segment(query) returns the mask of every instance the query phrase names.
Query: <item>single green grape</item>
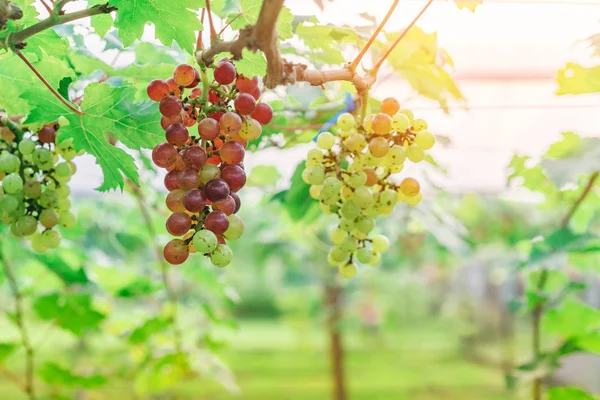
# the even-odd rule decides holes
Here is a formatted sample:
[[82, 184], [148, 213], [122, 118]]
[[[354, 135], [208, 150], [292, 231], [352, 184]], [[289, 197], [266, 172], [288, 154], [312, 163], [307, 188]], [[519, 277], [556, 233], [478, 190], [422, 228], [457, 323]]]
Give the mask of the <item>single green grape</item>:
[[24, 183], [22, 178], [18, 174], [12, 173], [5, 177], [2, 181], [2, 186], [5, 193], [10, 194], [15, 194], [23, 190]]
[[57, 212], [52, 209], [46, 209], [42, 210], [38, 218], [40, 223], [46, 228], [48, 229], [52, 228], [57, 225], [59, 220], [59, 216]]
[[340, 272], [341, 276], [347, 279], [350, 279], [357, 275], [358, 270], [356, 266], [352, 263], [347, 263], [340, 267]]
[[390, 149], [386, 155], [384, 160], [386, 164], [390, 166], [399, 165], [403, 164], [407, 157], [406, 151], [403, 146], [394, 145]]
[[233, 252], [230, 247], [224, 244], [218, 244], [214, 251], [211, 253], [210, 258], [214, 266], [221, 268], [229, 265], [233, 258]]
[[317, 149], [312, 149], [308, 152], [307, 157], [307, 161], [306, 163], [307, 167], [310, 167], [321, 164], [323, 162], [324, 156], [321, 150]]
[[336, 227], [330, 231], [329, 236], [330, 239], [333, 244], [338, 245], [345, 239], [348, 234], [347, 231], [344, 230], [338, 227]]
[[63, 178], [70, 177], [72, 174], [71, 168], [67, 162], [62, 162], [58, 164], [57, 164], [54, 171], [56, 177], [59, 178]]
[[353, 188], [357, 188], [365, 185], [367, 181], [367, 176], [365, 172], [361, 170], [358, 171], [349, 176], [348, 181], [349, 185], [353, 187]]
[[40, 148], [35, 149], [33, 153], [33, 162], [40, 170], [47, 171], [53, 168], [54, 162], [54, 157], [51, 151], [45, 148]]
[[308, 182], [308, 184], [317, 185], [321, 185], [325, 179], [325, 167], [322, 165], [316, 165], [308, 169], [307, 178]]
[[414, 132], [420, 132], [426, 130], [428, 127], [428, 125], [426, 121], [422, 119], [415, 119], [412, 124], [412, 128]]
[[57, 208], [59, 204], [59, 199], [55, 191], [46, 189], [41, 195], [38, 201], [40, 205], [44, 208]]
[[356, 205], [361, 208], [364, 209], [368, 207], [373, 204], [374, 199], [373, 194], [369, 188], [364, 186], [360, 186], [354, 191], [353, 200]]
[[422, 148], [415, 144], [411, 144], [406, 150], [406, 154], [408, 159], [413, 162], [417, 163], [423, 161], [425, 156], [424, 151]]
[[435, 138], [433, 134], [431, 132], [427, 131], [420, 131], [415, 137], [415, 144], [424, 150], [428, 150], [432, 148], [434, 146], [435, 142]]
[[359, 216], [361, 211], [359, 206], [353, 201], [349, 200], [344, 202], [340, 210], [343, 217], [348, 219], [353, 220]]
[[339, 128], [346, 131], [353, 129], [356, 127], [356, 121], [353, 115], [349, 113], [342, 113], [338, 118], [336, 123]]
[[389, 249], [390, 245], [389, 239], [386, 236], [382, 235], [377, 235], [372, 238], [372, 245], [373, 251], [378, 252], [385, 252]]
[[358, 231], [364, 234], [367, 234], [373, 230], [375, 226], [375, 221], [371, 218], [364, 216], [362, 216], [356, 221], [355, 226]]
[[215, 234], [211, 231], [205, 229], [199, 231], [194, 234], [192, 241], [194, 246], [197, 251], [203, 254], [207, 254], [213, 252], [216, 248], [218, 244], [218, 240]]
[[329, 132], [324, 132], [320, 134], [319, 135], [317, 139], [317, 146], [322, 149], [325, 150], [330, 150], [334, 145], [336, 140], [334, 135]]
[[232, 240], [236, 240], [242, 236], [244, 232], [244, 227], [245, 227], [243, 219], [236, 214], [233, 214], [228, 217], [229, 219], [229, 226], [227, 230], [224, 234], [225, 238]]
[[31, 155], [35, 149], [36, 145], [35, 141], [32, 140], [28, 138], [26, 138], [21, 141], [18, 146], [19, 152], [24, 155]]
[[338, 264], [343, 262], [349, 259], [351, 252], [343, 250], [341, 247], [335, 246], [330, 249], [329, 254], [330, 254], [332, 259]]
[[202, 183], [206, 183], [214, 179], [215, 179], [219, 178], [221, 173], [219, 167], [213, 164], [206, 163], [200, 170], [198, 175]]
[[33, 235], [29, 237], [31, 244], [33, 250], [40, 253], [44, 253], [48, 251], [49, 249], [44, 243], [41, 233], [38, 232]]
[[20, 236], [29, 236], [33, 234], [37, 231], [38, 221], [34, 217], [29, 215], [24, 215], [26, 216], [22, 216], [17, 220], [16, 225], [17, 230]]
[[42, 244], [46, 247], [50, 249], [57, 248], [60, 244], [61, 239], [60, 235], [57, 231], [53, 230], [45, 230], [41, 235]]
[[59, 218], [58, 222], [63, 228], [70, 229], [76, 226], [76, 217], [73, 213], [66, 211], [68, 212], [61, 212]]
[[339, 248], [343, 251], [350, 253], [354, 252], [357, 249], [358, 245], [356, 239], [352, 236], [348, 236], [340, 243]]
[[368, 264], [372, 266], [378, 265], [381, 259], [381, 254], [378, 252], [373, 252], [372, 254], [372, 258], [370, 262]]
[[346, 232], [350, 232], [354, 230], [354, 221], [350, 219], [343, 218], [339, 220], [339, 228]]
[[365, 247], [362, 247], [358, 249], [356, 253], [356, 257], [359, 262], [363, 264], [368, 264], [370, 263], [373, 256], [372, 251]]
[[55, 189], [56, 193], [60, 199], [62, 199], [67, 198], [70, 194], [70, 189], [68, 185], [62, 184], [61, 184]]
[[385, 208], [392, 207], [392, 208], [396, 205], [397, 201], [397, 192], [391, 189], [385, 189], [384, 191], [379, 194], [379, 203], [381, 203]]
[[400, 113], [398, 113], [392, 117], [392, 129], [397, 132], [402, 133], [407, 131], [410, 127], [411, 122], [407, 115]]
[[21, 163], [19, 158], [15, 155], [8, 153], [4, 153], [0, 158], [0, 172], [3, 172], [7, 174], [10, 174], [18, 171]]
[[23, 191], [25, 198], [30, 199], [36, 199], [40, 197], [42, 193], [42, 186], [40, 182], [31, 180], [24, 183], [23, 187]]

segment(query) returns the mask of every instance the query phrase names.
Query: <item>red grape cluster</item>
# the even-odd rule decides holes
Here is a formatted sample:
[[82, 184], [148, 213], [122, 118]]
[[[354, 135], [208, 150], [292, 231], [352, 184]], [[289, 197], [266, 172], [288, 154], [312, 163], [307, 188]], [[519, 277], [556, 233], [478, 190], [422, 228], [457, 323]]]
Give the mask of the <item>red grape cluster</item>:
[[225, 241], [238, 239], [244, 232], [244, 222], [237, 214], [241, 204], [237, 193], [247, 182], [243, 163], [248, 142], [258, 139], [262, 132], [262, 126], [270, 122], [274, 113], [268, 104], [258, 102], [261, 94], [256, 76], [250, 79], [238, 74], [233, 64], [226, 59], [220, 61], [214, 69], [214, 82], [209, 84], [204, 70], [199, 71], [190, 65], [182, 64], [177, 66], [172, 77], [166, 80], [155, 80], [149, 83], [147, 93], [151, 99], [160, 103], [161, 125], [165, 130], [166, 142], [157, 145], [152, 152], [152, 159], [157, 166], [168, 170], [164, 182], [169, 192], [166, 199], [167, 207], [172, 213], [167, 220], [166, 227], [169, 233], [180, 238], [171, 240], [164, 248], [164, 257], [170, 264], [180, 264], [187, 260], [190, 253], [199, 252], [209, 257], [215, 266], [224, 267], [232, 261], [233, 253]]

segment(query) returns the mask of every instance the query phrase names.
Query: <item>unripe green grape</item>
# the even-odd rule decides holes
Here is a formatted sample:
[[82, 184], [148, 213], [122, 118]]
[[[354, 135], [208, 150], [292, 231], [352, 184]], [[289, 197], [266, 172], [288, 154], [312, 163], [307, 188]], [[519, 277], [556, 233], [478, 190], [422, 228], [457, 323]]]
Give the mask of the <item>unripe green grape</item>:
[[306, 163], [307, 167], [311, 167], [322, 163], [324, 157], [322, 151], [318, 149], [312, 149], [308, 152], [307, 157], [307, 161]]
[[369, 152], [367, 154], [366, 152], [365, 158], [366, 166], [371, 167], [377, 167], [380, 165], [381, 159], [374, 156]]
[[364, 136], [360, 134], [351, 134], [345, 142], [345, 146], [351, 151], [357, 153], [362, 152], [367, 145], [367, 142]]
[[20, 236], [29, 236], [33, 234], [37, 231], [38, 221], [32, 216], [26, 215], [20, 217], [16, 222], [16, 229]]
[[46, 171], [50, 170], [54, 164], [54, 160], [53, 155], [48, 149], [44, 148], [36, 148], [33, 153], [33, 161], [36, 166], [41, 170]]
[[348, 263], [341, 266], [339, 271], [342, 277], [349, 279], [353, 278], [357, 273], [358, 271], [356, 266], [352, 263]]
[[229, 215], [229, 226], [227, 230], [224, 234], [225, 238], [232, 240], [236, 240], [242, 236], [244, 232], [244, 227], [245, 227], [243, 219], [236, 214], [231, 214], [233, 215]]
[[424, 151], [422, 148], [415, 144], [411, 144], [406, 150], [406, 154], [408, 159], [413, 162], [417, 163], [423, 161], [425, 156]]
[[19, 152], [24, 155], [31, 155], [35, 149], [36, 148], [36, 144], [33, 140], [26, 138], [21, 141], [18, 146]]
[[224, 244], [218, 244], [214, 251], [211, 253], [210, 258], [214, 266], [221, 268], [227, 266], [232, 261], [233, 257], [233, 253], [230, 247]]
[[336, 123], [338, 127], [342, 129], [347, 131], [356, 127], [356, 121], [353, 115], [349, 113], [342, 113], [338, 118]]
[[333, 177], [327, 177], [323, 182], [319, 196], [321, 201], [327, 205], [333, 205], [338, 201], [340, 193], [341, 186], [341, 182], [337, 178]]
[[57, 164], [54, 171], [56, 177], [59, 178], [70, 177], [72, 174], [71, 168], [67, 162], [62, 162], [58, 164]]
[[23, 191], [25, 198], [30, 199], [36, 199], [40, 197], [42, 193], [42, 186], [40, 182], [36, 181], [27, 181], [23, 186]]
[[375, 115], [374, 114], [370, 114], [366, 116], [363, 121], [363, 126], [364, 130], [368, 133], [373, 133], [372, 125], [372, 121]]
[[30, 167], [27, 167], [23, 169], [23, 175], [24, 175], [26, 179], [31, 179], [35, 175], [35, 171]]
[[354, 191], [354, 195], [352, 199], [357, 206], [363, 209], [367, 208], [372, 204], [374, 200], [373, 195], [370, 189], [364, 186], [361, 186]]
[[372, 247], [373, 251], [378, 252], [385, 252], [389, 250], [390, 244], [389, 240], [386, 236], [382, 235], [377, 235], [372, 238]]
[[338, 267], [341, 262], [335, 260], [332, 254], [333, 249], [330, 249], [327, 256], [327, 261], [330, 266], [334, 267]]
[[413, 112], [407, 109], [402, 109], [398, 111], [398, 114], [402, 114], [406, 116], [409, 120], [411, 126], [414, 120], [414, 116]]
[[339, 248], [343, 251], [350, 253], [354, 252], [357, 249], [358, 245], [356, 239], [352, 236], [348, 236], [340, 243]]
[[219, 167], [213, 164], [206, 163], [200, 170], [198, 175], [202, 183], [206, 183], [214, 179], [215, 179], [219, 178], [221, 173]]
[[58, 204], [56, 208], [60, 211], [63, 212], [68, 211], [70, 210], [72, 205], [70, 199], [66, 198], [64, 198], [58, 200]]
[[59, 216], [57, 212], [52, 209], [46, 209], [42, 210], [38, 218], [40, 223], [46, 228], [48, 229], [52, 228], [57, 225], [59, 220]]
[[351, 232], [353, 229], [354, 231], [354, 221], [350, 219], [342, 218], [341, 218], [339, 222], [339, 228], [346, 232]]
[[329, 132], [323, 132], [318, 136], [317, 141], [317, 146], [322, 149], [325, 150], [329, 150], [334, 146], [335, 142], [335, 136], [334, 136]]
[[50, 249], [57, 248], [60, 244], [61, 239], [60, 235], [57, 231], [53, 230], [45, 230], [41, 235], [42, 244], [46, 247]]
[[[57, 120], [57, 124], [58, 123], [60, 127], [68, 126], [70, 124], [69, 120], [65, 117], [64, 116], [60, 116]], [[70, 140], [72, 140], [71, 138]]]
[[338, 227], [331, 230], [329, 234], [329, 237], [332, 243], [336, 244], [334, 245], [339, 245], [347, 236], [348, 235], [347, 231], [344, 230]]
[[13, 221], [10, 226], [10, 231], [13, 236], [19, 238], [23, 236], [17, 224], [18, 221]]
[[373, 230], [375, 226], [375, 221], [371, 218], [365, 217], [361, 217], [356, 221], [355, 226], [356, 230], [357, 230], [362, 233], [367, 234]]
[[370, 262], [368, 264], [372, 266], [378, 265], [381, 259], [381, 254], [378, 252], [373, 252], [372, 254], [372, 258]]
[[323, 165], [316, 165], [308, 169], [308, 170], [306, 178], [308, 182], [307, 181], [308, 184], [317, 185], [321, 185], [325, 179], [325, 169]]
[[410, 197], [406, 197], [405, 202], [408, 204], [412, 206], [415, 206], [419, 204], [423, 198], [422, 193], [420, 193], [415, 196]]
[[31, 245], [33, 250], [40, 253], [44, 253], [48, 251], [50, 249], [44, 244], [44, 240], [42, 239], [42, 235], [39, 233], [33, 234], [30, 238]]
[[367, 176], [365, 172], [361, 170], [360, 170], [355, 173], [354, 173], [348, 178], [348, 182], [353, 188], [357, 188], [365, 185], [367, 181]]
[[14, 155], [9, 153], [4, 153], [0, 158], [0, 171], [9, 174], [13, 173], [18, 171], [21, 163], [18, 157]]
[[376, 208], [379, 216], [387, 216], [391, 214], [392, 213], [394, 208], [389, 206], [384, 205], [380, 205], [377, 207]]
[[312, 198], [318, 201], [321, 188], [321, 186], [319, 185], [312, 185], [309, 190], [309, 193]]
[[415, 137], [415, 144], [424, 150], [428, 150], [432, 148], [434, 146], [435, 142], [435, 138], [433, 134], [428, 131], [420, 131]]
[[385, 160], [386, 164], [390, 166], [397, 165], [402, 165], [407, 157], [406, 151], [403, 146], [394, 145], [390, 149], [386, 155]]
[[347, 218], [348, 219], [353, 220], [359, 216], [361, 211], [359, 206], [353, 201], [351, 200], [347, 200], [349, 201], [345, 201], [340, 210], [343, 217]]
[[60, 199], [63, 199], [68, 197], [70, 193], [70, 189], [68, 185], [60, 184], [55, 190], [57, 194]]
[[349, 259], [351, 253], [350, 251], [346, 251], [341, 248], [337, 246], [335, 246], [330, 249], [329, 253], [331, 256], [332, 260], [333, 260], [339, 264]]
[[58, 222], [63, 228], [70, 229], [76, 226], [76, 217], [73, 213], [66, 211], [68, 212], [61, 212], [59, 217]]
[[385, 208], [391, 207], [393, 208], [397, 203], [397, 192], [391, 189], [387, 189], [380, 193], [379, 198], [379, 203], [381, 203]]
[[392, 129], [397, 132], [402, 133], [406, 131], [410, 128], [411, 122], [407, 115], [400, 113], [398, 113], [392, 117]]
[[50, 180], [46, 182], [46, 190], [52, 190], [52, 191], [56, 190], [57, 186], [57, 185], [54, 180]]
[[45, 190], [41, 195], [38, 202], [44, 208], [57, 208], [59, 204], [59, 199], [55, 191], [49, 190]]
[[426, 121], [422, 119], [415, 119], [412, 124], [412, 128], [414, 132], [420, 132], [426, 130], [428, 127], [428, 125]]
[[356, 257], [359, 262], [363, 264], [368, 264], [372, 261], [373, 255], [372, 251], [365, 247], [363, 247], [358, 249], [356, 253]]
[[11, 214], [17, 210], [19, 206], [19, 200], [17, 196], [7, 194], [3, 196], [2, 200], [0, 200], [0, 211], [6, 212], [7, 214]]
[[215, 234], [211, 231], [205, 229], [199, 231], [194, 234], [192, 241], [195, 248], [199, 253], [205, 254], [213, 252], [216, 248], [218, 244], [218, 240]]
[[10, 194], [15, 194], [18, 192], [22, 191], [23, 187], [23, 181], [21, 177], [17, 174], [11, 173], [4, 178], [2, 182], [2, 186], [5, 193]]

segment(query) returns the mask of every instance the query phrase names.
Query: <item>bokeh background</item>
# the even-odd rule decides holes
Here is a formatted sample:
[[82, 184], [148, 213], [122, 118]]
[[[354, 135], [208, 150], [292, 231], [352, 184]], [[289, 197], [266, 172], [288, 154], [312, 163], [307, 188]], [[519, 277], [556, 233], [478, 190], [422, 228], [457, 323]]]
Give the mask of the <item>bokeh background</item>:
[[[34, 257], [14, 239], [2, 239], [17, 266], [25, 292], [50, 293], [67, 288], [67, 294], [91, 293], [92, 303], [73, 308], [71, 323], [28, 315], [33, 343], [39, 347], [40, 364], [49, 360], [76, 367], [81, 374], [111, 374], [109, 384], [77, 383], [72, 385], [77, 399], [329, 399], [334, 380], [330, 368], [331, 358], [342, 357], [349, 399], [407, 399], [492, 400], [526, 398], [527, 390], [512, 388], [511, 371], [530, 355], [530, 329], [527, 315], [518, 312], [518, 302], [526, 284], [516, 268], [525, 242], [556, 225], [561, 209], [538, 206], [545, 198], [515, 182], [507, 183], [514, 155], [528, 155], [532, 166], [564, 132], [573, 131], [585, 136], [599, 136], [600, 100], [597, 96], [557, 96], [557, 72], [570, 62], [594, 65], [589, 38], [600, 31], [600, 2], [591, 1], [485, 0], [474, 14], [446, 1], [436, 1], [417, 24], [427, 33], [437, 32], [438, 43], [454, 60], [453, 76], [466, 101], [450, 101], [446, 111], [437, 102], [421, 97], [393, 70], [385, 70], [371, 94], [378, 100], [392, 95], [429, 123], [430, 130], [438, 135], [438, 144], [431, 154], [439, 166], [414, 167], [410, 172], [422, 178], [426, 200], [414, 209], [401, 208], [380, 222], [383, 231], [391, 237], [393, 245], [380, 266], [361, 270], [355, 280], [339, 283], [326, 263], [328, 219], [307, 223], [291, 216], [285, 204], [272, 200], [275, 194], [289, 187], [295, 170], [312, 144], [306, 143], [287, 149], [267, 148], [247, 156], [252, 184], [242, 194], [246, 234], [233, 246], [237, 258], [226, 270], [217, 270], [198, 257], [171, 271], [171, 282], [179, 297], [178, 321], [183, 339], [193, 355], [197, 376], [184, 376], [166, 365], [143, 363], [148, 353], [158, 354], [173, 342], [170, 327], [146, 322], [167, 308], [151, 241], [165, 242], [162, 176], [144, 170], [142, 194], [158, 233], [151, 238], [133, 192], [100, 194], [93, 190], [101, 184], [101, 172], [91, 157], [81, 156], [71, 187], [80, 222], [75, 230], [65, 233], [66, 243], [56, 254]], [[306, 0], [290, 0], [285, 3], [296, 16], [317, 16], [322, 24], [369, 25], [368, 17], [380, 21], [390, 7], [387, 0], [325, 2], [324, 8]], [[600, 392], [600, 358], [578, 355], [567, 360], [549, 384], [572, 384]], [[135, 61], [135, 51], [88, 33], [85, 25], [73, 28], [73, 35], [81, 35], [81, 45], [101, 59], [123, 67]], [[7, 340], [18, 335], [10, 321], [12, 301], [5, 281], [0, 291], [0, 337]], [[403, 0], [388, 24], [391, 30], [405, 27], [424, 4], [419, 0]], [[600, 289], [592, 269], [575, 273], [589, 285], [583, 295], [590, 304], [600, 306]], [[322, 89], [300, 85], [288, 91], [303, 106], [324, 95]], [[6, 372], [0, 375], [0, 400], [25, 399]], [[97, 321], [81, 323], [99, 327], [81, 335], [73, 335], [91, 306], [98, 312]], [[17, 353], [7, 363], [11, 370], [20, 370], [23, 360]], [[53, 313], [39, 297], [27, 306]], [[343, 355], [331, 353], [331, 342], [340, 340]], [[343, 94], [343, 89], [332, 85], [327, 91]], [[277, 99], [286, 93], [278, 91], [265, 95]], [[66, 387], [56, 382], [57, 394]], [[173, 49], [173, 61], [182, 56]]]

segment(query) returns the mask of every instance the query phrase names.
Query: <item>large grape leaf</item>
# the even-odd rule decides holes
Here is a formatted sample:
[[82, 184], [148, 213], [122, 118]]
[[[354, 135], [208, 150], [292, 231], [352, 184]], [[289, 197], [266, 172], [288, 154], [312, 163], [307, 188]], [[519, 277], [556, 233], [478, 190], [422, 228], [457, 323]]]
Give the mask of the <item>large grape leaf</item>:
[[58, 139], [61, 141], [71, 137], [77, 150], [84, 150], [95, 157], [104, 174], [104, 182], [97, 190], [102, 191], [124, 187], [123, 175], [138, 184], [138, 172], [133, 157], [121, 149], [110, 144], [104, 135], [109, 133], [128, 147], [134, 149], [151, 148], [161, 140], [162, 132], [156, 118], [158, 114], [157, 105], [149, 102], [133, 103], [133, 88], [127, 86], [115, 88], [103, 83], [92, 83], [86, 87], [80, 115], [74, 113], [52, 95], [40, 101], [39, 94], [32, 92], [25, 93], [24, 98], [33, 100], [37, 99], [38, 105], [28, 116], [28, 122], [46, 122], [55, 121], [61, 116], [65, 116], [70, 124], [60, 129]]
[[[102, 14], [91, 17], [91, 25], [95, 31], [100, 37], [104, 37], [112, 27], [114, 23], [113, 16], [110, 14]], [[107, 0], [88, 0], [88, 7], [99, 5], [106, 4]]]
[[54, 321], [56, 325], [72, 333], [77, 336], [82, 336], [86, 333], [92, 331], [96, 331], [106, 316], [95, 309], [92, 303], [92, 299], [89, 294], [81, 293], [75, 293], [65, 294], [54, 293], [36, 297], [33, 303], [33, 308], [38, 316], [43, 320], [50, 321]]
[[548, 390], [548, 400], [596, 400], [596, 397], [593, 396], [581, 389], [572, 387], [555, 387]]
[[569, 299], [559, 307], [548, 311], [544, 317], [544, 332], [555, 333], [560, 335], [564, 338], [574, 338], [585, 335], [597, 329], [600, 325], [600, 310], [599, 310], [581, 302], [582, 301]]
[[243, 49], [242, 58], [243, 59], [236, 61], [236, 68], [237, 72], [246, 76], [264, 76], [266, 73], [267, 65], [266, 60], [262, 52], [253, 52], [247, 49]]
[[79, 387], [89, 389], [104, 386], [109, 380], [103, 375], [99, 374], [85, 375], [79, 375], [71, 370], [53, 362], [45, 362], [39, 369], [38, 374], [43, 381], [55, 388], [60, 386], [71, 387]]
[[563, 140], [557, 142], [552, 145], [541, 164], [543, 168], [547, 171], [549, 177], [560, 187], [568, 183], [577, 182], [578, 177], [582, 175], [600, 171], [600, 138], [582, 138], [572, 132], [563, 133]]
[[[296, 33], [298, 36], [312, 52], [317, 52], [317, 54], [326, 54], [326, 58], [318, 57], [329, 64], [341, 64], [346, 60], [342, 53], [343, 48], [341, 44], [355, 44], [359, 39], [358, 34], [353, 29], [337, 27], [332, 25], [323, 25], [316, 22], [311, 23], [304, 23], [297, 26]], [[311, 54], [311, 61], [313, 60]]]
[[[39, 94], [48, 94], [50, 93], [44, 85], [24, 63], [20, 58], [10, 52], [0, 56], [0, 80], [2, 83], [2, 90], [0, 90], [0, 107], [4, 109], [8, 114], [26, 114], [32, 107], [35, 102], [30, 103], [21, 96], [26, 91], [35, 91]], [[55, 57], [46, 55], [41, 61], [33, 54], [29, 60], [53, 87], [59, 87], [60, 81], [66, 77], [75, 78], [75, 75], [66, 62]]]
[[559, 70], [556, 80], [558, 84], [557, 95], [578, 94], [583, 94], [600, 93], [600, 65], [594, 67], [588, 68], [582, 66], [574, 63], [568, 63], [563, 69]]
[[202, 30], [202, 25], [197, 15], [193, 10], [197, 10], [205, 5], [204, 0], [110, 0], [108, 5], [118, 7], [115, 25], [119, 31], [119, 35], [122, 39], [125, 47], [129, 46], [137, 39], [142, 39], [145, 25], [149, 23], [155, 24], [155, 36], [164, 44], [170, 47], [173, 41], [177, 42], [182, 48], [190, 53], [194, 52], [194, 45], [196, 41], [195, 31]]
[[[263, 0], [213, 0], [211, 3], [211, 10], [215, 12], [218, 16], [225, 18], [230, 22], [232, 28], [237, 30], [256, 23], [259, 15]], [[277, 23], [278, 39], [283, 40], [288, 39], [293, 37], [293, 28], [292, 24], [294, 17], [291, 12], [287, 7], [283, 6], [278, 17]]]

